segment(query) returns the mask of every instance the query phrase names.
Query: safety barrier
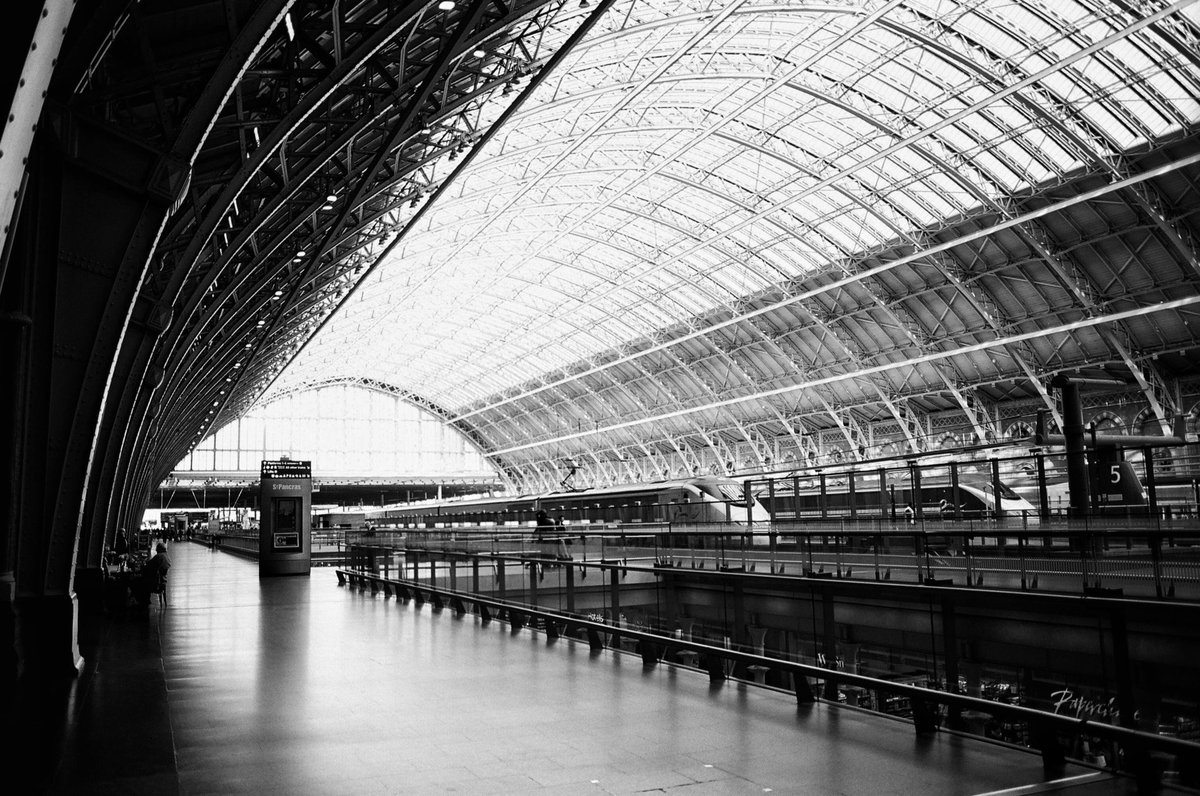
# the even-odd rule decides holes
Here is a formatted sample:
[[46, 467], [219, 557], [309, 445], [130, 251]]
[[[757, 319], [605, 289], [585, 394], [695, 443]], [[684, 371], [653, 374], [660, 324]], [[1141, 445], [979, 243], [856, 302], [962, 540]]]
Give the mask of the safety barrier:
[[[510, 562], [528, 570], [533, 583], [538, 567], [557, 567], [573, 574], [577, 566], [598, 571], [614, 585], [632, 569], [625, 561], [587, 562], [504, 556], [442, 551], [453, 561], [439, 586], [436, 562], [419, 560], [428, 549], [351, 546], [349, 567], [336, 570], [339, 583], [441, 610], [448, 607], [460, 616], [472, 610], [483, 622], [504, 621], [515, 631], [528, 627], [544, 633], [551, 639], [565, 637], [587, 642], [592, 650], [613, 649], [636, 653], [647, 667], [663, 662], [699, 667], [714, 682], [742, 673], [749, 682], [764, 682], [764, 673], [789, 675], [798, 704], [809, 704], [821, 699], [837, 701], [840, 688], [856, 688], [908, 701], [912, 723], [918, 735], [938, 732], [944, 715], [946, 729], [963, 730], [981, 717], [1024, 725], [1028, 746], [1041, 754], [1047, 780], [1060, 775], [1070, 750], [1088, 739], [1113, 743], [1120, 752], [1120, 769], [1137, 777], [1140, 792], [1156, 792], [1164, 769], [1174, 766], [1183, 784], [1200, 785], [1200, 744], [1114, 724], [833, 669], [687, 638], [681, 635], [633, 628], [586, 616], [574, 610], [550, 610], [529, 601], [527, 593], [520, 602], [505, 598], [505, 576], [491, 583], [493, 595], [480, 593], [480, 565], [503, 566]], [[383, 575], [376, 571], [384, 557], [399, 554], [406, 559]], [[465, 571], [462, 579], [454, 577], [460, 561]], [[429, 566], [429, 578], [421, 578], [421, 564]], [[457, 588], [460, 580], [472, 585], [471, 589]], [[407, 577], [410, 563], [418, 577]]]
[[1070, 524], [1031, 530], [975, 521], [924, 523], [909, 527], [840, 521], [817, 524], [778, 523], [767, 528], [730, 530], [728, 526], [641, 524], [572, 527], [543, 537], [530, 530], [466, 527], [442, 529], [378, 530], [370, 534], [347, 534], [347, 544], [366, 544], [381, 548], [493, 555], [533, 553], [549, 559], [572, 558], [578, 561], [623, 560], [711, 570], [730, 569], [786, 575], [951, 585], [975, 588], [1087, 595], [1102, 594], [1179, 601], [1200, 601], [1200, 529], [1160, 531], [1143, 528], [1077, 530]]

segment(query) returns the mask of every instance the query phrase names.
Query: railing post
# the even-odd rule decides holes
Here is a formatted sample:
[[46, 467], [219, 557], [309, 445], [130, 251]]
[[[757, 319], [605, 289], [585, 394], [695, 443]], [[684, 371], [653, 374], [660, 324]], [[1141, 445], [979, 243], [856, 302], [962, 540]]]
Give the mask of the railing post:
[[874, 555], [873, 554], [874, 563], [874, 570], [875, 580], [877, 581], [881, 580], [880, 569], [880, 549], [882, 545], [882, 532], [875, 534]]
[[[1118, 717], [1120, 725], [1127, 728], [1134, 728], [1138, 725], [1135, 719], [1136, 707], [1134, 696], [1132, 666], [1129, 653], [1128, 634], [1124, 607], [1118, 602], [1113, 605], [1110, 616], [1114, 669], [1117, 689]], [[1103, 655], [1102, 649], [1099, 655]]]
[[[950, 598], [943, 596], [941, 603], [941, 608], [944, 666], [946, 677], [946, 689], [952, 694], [961, 694], [958, 681], [959, 677], [959, 651], [956, 614], [954, 603]], [[949, 724], [953, 729], [962, 729], [961, 711], [958, 707], [950, 706], [947, 711]]]
[[915, 534], [915, 544], [919, 544], [924, 559], [925, 573], [925, 580], [932, 580], [932, 563], [929, 548], [928, 539], [923, 529]]
[[1149, 540], [1153, 574], [1156, 595], [1159, 600], [1163, 599], [1162, 576], [1162, 565], [1161, 536], [1153, 530], [1149, 531], [1150, 536]]
[[528, 562], [529, 576], [529, 595], [527, 604], [534, 608], [538, 607], [538, 587], [539, 563], [535, 561]]
[[834, 703], [838, 703], [838, 686], [835, 674], [836, 670], [836, 639], [835, 608], [832, 591], [827, 588], [822, 588], [823, 634], [823, 647], [826, 667], [830, 672], [830, 676], [825, 677], [824, 698]]
[[732, 629], [726, 628], [726, 632], [740, 648], [748, 644], [744, 588], [744, 581], [742, 577], [735, 577], [733, 587], [733, 617], [734, 625]]
[[1040, 750], [1043, 764], [1043, 775], [1047, 780], [1059, 778], [1065, 770], [1066, 758], [1064, 750], [1053, 727], [1043, 722], [1034, 722], [1030, 728], [1030, 745]]
[[1018, 540], [1021, 590], [1027, 590], [1027, 565], [1026, 558], [1027, 536], [1023, 533]]
[[1081, 590], [1085, 591], [1089, 588], [1087, 565], [1087, 542], [1086, 537], [1081, 538], [1079, 532], [1074, 529], [1070, 520], [1068, 523], [1069, 544], [1077, 545], [1080, 555], [1081, 585]]
[[620, 618], [620, 567], [612, 565], [609, 570], [610, 577], [611, 607], [614, 627], [621, 627]]

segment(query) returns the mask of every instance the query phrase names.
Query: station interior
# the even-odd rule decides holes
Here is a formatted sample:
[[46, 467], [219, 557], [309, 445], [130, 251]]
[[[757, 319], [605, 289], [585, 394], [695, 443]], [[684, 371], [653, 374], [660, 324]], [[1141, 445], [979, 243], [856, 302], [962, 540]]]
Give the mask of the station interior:
[[826, 4], [738, 0], [28, 0], [6, 9], [0, 160], [0, 673], [6, 734], [5, 792], [54, 794], [397, 793], [1200, 794], [1200, 3], [1195, 0], [835, 0]]

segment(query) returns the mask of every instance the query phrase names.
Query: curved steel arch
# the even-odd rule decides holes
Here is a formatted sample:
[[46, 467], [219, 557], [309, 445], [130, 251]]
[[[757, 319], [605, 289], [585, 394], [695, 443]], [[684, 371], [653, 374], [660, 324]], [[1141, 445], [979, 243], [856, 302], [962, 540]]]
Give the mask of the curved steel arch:
[[[1200, 25], [1189, 0], [1096, 6], [1088, 1], [929, 4], [873, 0], [852, 8], [735, 1], [670, 0], [607, 16], [561, 0], [465, 0], [446, 12], [429, 3], [346, 0], [336, 3], [250, 2], [100, 4], [92, 18], [73, 20], [31, 156], [29, 204], [15, 225], [16, 258], [0, 282], [6, 301], [46, 295], [23, 337], [38, 341], [11, 370], [27, 394], [52, 384], [50, 405], [34, 410], [21, 461], [61, 486], [43, 493], [26, 485], [3, 527], [22, 529], [17, 580], [27, 592], [67, 598], [77, 551], [92, 565], [115, 526], [132, 524], [157, 481], [207, 430], [304, 381], [355, 374], [424, 400], [498, 463], [510, 486], [552, 488], [572, 460], [588, 478], [606, 481], [749, 466], [792, 454], [805, 463], [1023, 427], [1036, 409], [1057, 406], [1046, 379], [1081, 369], [1129, 381], [1125, 394], [1159, 425], [1200, 396], [1200, 125]], [[454, 256], [479, 296], [449, 289]], [[455, 305], [523, 298], [521, 312]], [[514, 83], [528, 81], [519, 114], [503, 110]], [[565, 60], [563, 48], [590, 24], [594, 34]], [[16, 297], [13, 272], [33, 288]]]
[[[1169, 89], [1200, 84], [1194, 21], [1178, 2], [1094, 19], [1087, 3], [1067, 1], [1054, 11], [1074, 21], [1056, 38], [1058, 61], [1032, 52], [1024, 22], [1047, 23], [1036, 3], [984, 9], [973, 19], [892, 1], [854, 9], [733, 2], [715, 9], [688, 1], [599, 19], [593, 35], [534, 91], [498, 138], [485, 143], [502, 89], [539, 71], [584, 20], [584, 11], [534, 0], [510, 7], [474, 0], [443, 14], [430, 4], [342, 3], [334, 10], [273, 0], [226, 26], [241, 33], [197, 72], [215, 77], [162, 83], [178, 95], [156, 104], [132, 68], [137, 32], [120, 27], [110, 49], [83, 58], [89, 78], [71, 83], [80, 107], [109, 102], [128, 125], [167, 151], [171, 208], [146, 261], [136, 316], [151, 332], [128, 357], [131, 377], [110, 409], [124, 459], [110, 466], [113, 482], [134, 483], [116, 515], [132, 511], [144, 486], [216, 423], [245, 411], [289, 367], [273, 390], [295, 389], [304, 379], [361, 374], [403, 387], [420, 373], [419, 390], [456, 427], [472, 427], [481, 448], [501, 457], [513, 482], [551, 479], [563, 454], [583, 459], [582, 442], [558, 429], [588, 413], [610, 429], [603, 477], [661, 471], [661, 450], [695, 468], [732, 455], [764, 465], [776, 443], [809, 458], [824, 455], [823, 432], [843, 440], [852, 457], [869, 452], [872, 423], [893, 423], [917, 446], [931, 415], [952, 412], [976, 436], [994, 435], [995, 407], [1011, 399], [1055, 406], [1043, 379], [1092, 355], [1113, 361], [1162, 418], [1173, 410], [1177, 367], [1150, 361], [1156, 351], [1195, 348], [1187, 325], [1198, 257], [1180, 181], [1194, 180], [1197, 111]], [[522, 294], [531, 304], [519, 312], [476, 311], [461, 344], [438, 346], [461, 331], [422, 308], [462, 253], [485, 302]], [[1149, 225], [1107, 241], [1095, 228], [1117, 197]], [[373, 345], [403, 335], [429, 345], [424, 351], [381, 347], [360, 361], [338, 363], [369, 328]], [[953, 92], [913, 83], [919, 53], [952, 78]], [[1128, 95], [1150, 109], [1140, 122], [1096, 74], [1129, 77]], [[1129, 303], [1165, 299], [1160, 342]], [[1142, 76], [1124, 52], [1162, 55], [1162, 74]], [[188, 100], [198, 109], [183, 132], [172, 126], [170, 103]], [[1178, 266], [1192, 271], [1172, 290], [1144, 285]], [[445, 190], [449, 159], [470, 150], [455, 191]], [[479, 348], [452, 379], [444, 356], [464, 357], [467, 343]], [[1073, 246], [1104, 252], [1094, 264], [1083, 263]], [[1167, 127], [1169, 133], [1131, 149], [1126, 143]], [[404, 290], [383, 298], [370, 294], [375, 282]], [[1014, 33], [1004, 41], [988, 38], [986, 25]], [[1068, 333], [1064, 322], [1081, 314], [1092, 318]], [[1071, 106], [1060, 87], [1072, 86], [1082, 100]], [[1149, 253], [1122, 262], [1121, 246]], [[549, 206], [557, 224], [536, 223]]]
[[[126, 140], [167, 155], [144, 169], [159, 205], [144, 214], [135, 244], [126, 248], [120, 278], [133, 289], [126, 307], [119, 291], [111, 291], [112, 348], [95, 367], [110, 377], [92, 381], [101, 416], [92, 446], [97, 458], [81, 504], [90, 555], [98, 555], [105, 535], [134, 522], [151, 489], [206, 431], [243, 412], [363, 271], [363, 260], [401, 219], [387, 209], [410, 197], [394, 188], [409, 174], [423, 192], [440, 159], [477, 140], [496, 117], [502, 88], [540, 68], [589, 16], [568, 3], [537, 0], [507, 4], [476, 0], [443, 12], [432, 3], [395, 5], [384, 0], [346, 0], [330, 9], [278, 0], [247, 4], [210, 4], [194, 14], [173, 16], [169, 7], [134, 8], [135, 15], [153, 15], [153, 24], [125, 25], [127, 17], [96, 15], [80, 23], [93, 28], [73, 40], [80, 48], [63, 58], [55, 77], [59, 100], [84, 119], [90, 112]], [[297, 268], [294, 242], [335, 228], [339, 217], [356, 230], [337, 236], [338, 257]], [[351, 188], [364, 202], [347, 212], [330, 215], [324, 195]], [[421, 160], [397, 177], [381, 155], [400, 140], [414, 143], [396, 156]], [[154, 54], [188, 63], [186, 70], [146, 68]], [[355, 159], [374, 146], [373, 168], [356, 170]], [[197, 54], [193, 43], [214, 35], [220, 44]], [[386, 109], [396, 100], [409, 99], [409, 113]], [[376, 172], [376, 187], [369, 188], [367, 171]], [[336, 128], [348, 133], [331, 147]], [[391, 140], [380, 130], [380, 121], [392, 128]]]

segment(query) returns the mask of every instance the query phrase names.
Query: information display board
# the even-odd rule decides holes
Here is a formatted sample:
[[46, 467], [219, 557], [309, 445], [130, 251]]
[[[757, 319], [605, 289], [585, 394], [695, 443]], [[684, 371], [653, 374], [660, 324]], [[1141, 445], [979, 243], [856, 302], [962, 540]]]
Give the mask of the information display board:
[[311, 461], [262, 460], [260, 474], [260, 575], [310, 574], [311, 566], [311, 504], [312, 488]]

